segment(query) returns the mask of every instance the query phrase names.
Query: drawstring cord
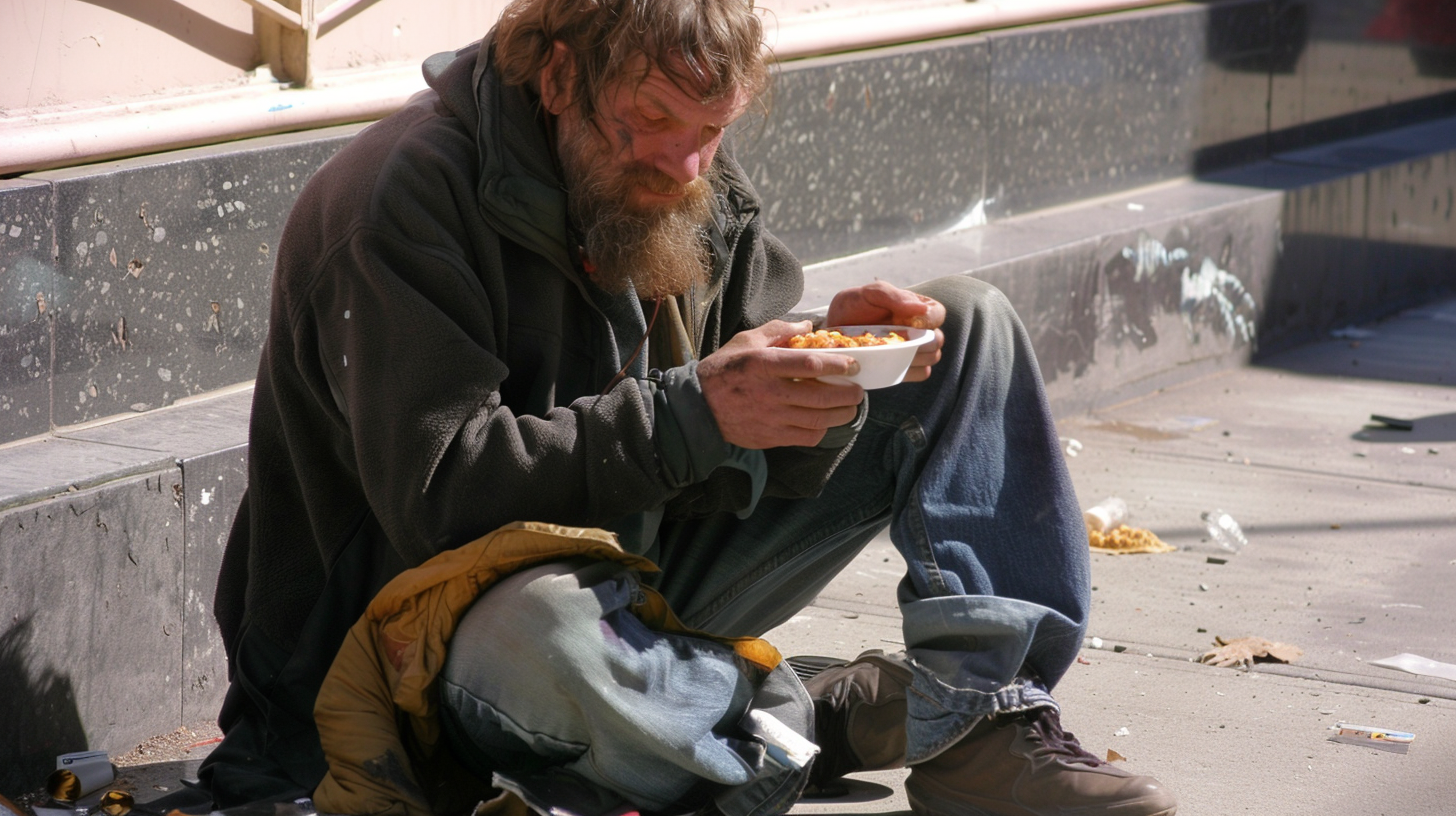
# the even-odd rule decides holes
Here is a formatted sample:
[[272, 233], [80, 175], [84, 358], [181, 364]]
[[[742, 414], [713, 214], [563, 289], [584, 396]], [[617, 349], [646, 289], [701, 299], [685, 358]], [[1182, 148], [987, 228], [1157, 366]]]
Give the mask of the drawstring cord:
[[662, 297], [654, 298], [654, 308], [646, 329], [642, 337], [626, 362], [599, 394], [598, 398], [604, 396], [620, 383], [625, 377], [628, 369], [640, 354], [647, 340], [653, 329], [662, 305]]

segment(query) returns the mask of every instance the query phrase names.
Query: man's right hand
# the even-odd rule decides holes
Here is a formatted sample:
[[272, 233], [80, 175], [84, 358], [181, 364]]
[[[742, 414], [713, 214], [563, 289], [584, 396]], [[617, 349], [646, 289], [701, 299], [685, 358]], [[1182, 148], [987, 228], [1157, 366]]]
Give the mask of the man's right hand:
[[864, 392], [858, 385], [831, 385], [814, 379], [826, 375], [852, 375], [858, 371], [858, 363], [850, 357], [831, 353], [777, 347], [790, 337], [813, 330], [809, 321], [794, 323], [775, 321], [758, 328], [737, 334], [729, 342], [700, 361], [696, 371], [703, 392], [725, 441], [746, 449], [764, 449], [783, 446], [812, 446], [818, 444], [828, 429], [853, 421]]

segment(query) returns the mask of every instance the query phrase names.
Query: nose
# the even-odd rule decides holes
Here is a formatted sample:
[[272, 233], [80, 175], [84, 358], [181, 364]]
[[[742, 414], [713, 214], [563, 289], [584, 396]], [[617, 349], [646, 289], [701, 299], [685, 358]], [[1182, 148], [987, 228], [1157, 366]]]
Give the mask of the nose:
[[698, 178], [703, 161], [700, 149], [692, 140], [682, 139], [665, 144], [656, 153], [654, 164], [655, 169], [670, 177], [679, 184], [686, 185]]

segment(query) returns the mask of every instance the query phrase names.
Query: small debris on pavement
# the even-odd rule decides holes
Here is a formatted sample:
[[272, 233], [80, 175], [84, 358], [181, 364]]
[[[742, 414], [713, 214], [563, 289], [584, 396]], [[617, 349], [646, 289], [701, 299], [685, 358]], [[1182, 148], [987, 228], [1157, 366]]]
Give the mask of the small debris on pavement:
[[1339, 723], [1330, 729], [1336, 732], [1330, 737], [1330, 741], [1367, 747], [1403, 754], [1407, 753], [1414, 738], [1414, 734], [1375, 726], [1354, 725], [1346, 723]]
[[1239, 523], [1229, 514], [1218, 508], [1201, 514], [1209, 539], [1222, 549], [1236, 553], [1249, 543]]
[[1084, 524], [1089, 532], [1107, 532], [1122, 525], [1128, 520], [1129, 510], [1125, 501], [1119, 497], [1110, 496], [1083, 511]]
[[1107, 750], [1106, 761], [1110, 763], [1120, 761], [1125, 761], [1127, 757], [1110, 748]]
[[1456, 664], [1444, 663], [1410, 653], [1403, 653], [1391, 657], [1370, 661], [1370, 665], [1397, 670], [1413, 674], [1436, 677], [1448, 680], [1456, 681]]
[[1414, 420], [1403, 419], [1374, 414], [1371, 414], [1370, 420], [1395, 430], [1411, 431], [1414, 427]]
[[1217, 635], [1215, 642], [1219, 647], [1205, 653], [1200, 657], [1199, 662], [1219, 667], [1229, 667], [1240, 666], [1247, 669], [1255, 662], [1272, 662], [1289, 663], [1303, 655], [1302, 649], [1292, 645], [1270, 641], [1261, 637], [1248, 637], [1229, 639]]
[[1070, 457], [1076, 457], [1083, 448], [1083, 444], [1079, 441], [1075, 439], [1068, 439], [1066, 442], [1066, 455]]
[[1116, 737], [1128, 736], [1130, 732], [1128, 728], [1124, 726], [1120, 728], [1112, 734]]
[[1207, 563], [1215, 565], [1222, 565], [1227, 564], [1227, 559], [1222, 557], [1208, 556], [1206, 560]]
[[1175, 551], [1175, 547], [1164, 542], [1149, 530], [1130, 527], [1124, 524], [1104, 533], [1093, 529], [1089, 531], [1089, 546], [1093, 551], [1114, 554], [1155, 553], [1163, 553]]

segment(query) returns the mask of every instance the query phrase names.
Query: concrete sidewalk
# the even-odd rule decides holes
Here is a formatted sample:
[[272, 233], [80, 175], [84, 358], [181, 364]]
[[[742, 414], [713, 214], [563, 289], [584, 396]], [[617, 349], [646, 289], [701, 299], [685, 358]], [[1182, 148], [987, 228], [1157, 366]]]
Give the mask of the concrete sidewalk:
[[[1244, 813], [1323, 816], [1456, 814], [1456, 683], [1371, 666], [1369, 661], [1407, 652], [1456, 663], [1456, 480], [1456, 300], [1420, 309], [1243, 368], [1196, 380], [1060, 424], [1065, 444], [1079, 451], [1067, 459], [1084, 507], [1110, 495], [1127, 500], [1133, 525], [1149, 528], [1179, 550], [1162, 555], [1093, 555], [1094, 608], [1088, 647], [1057, 690], [1066, 724], [1094, 754], [1117, 750], [1131, 768], [1156, 775], [1180, 796], [1184, 816]], [[768, 636], [785, 652], [853, 657], [868, 647], [896, 651], [902, 642], [893, 589], [903, 573], [898, 555], [885, 538], [873, 542], [809, 609]], [[843, 799], [800, 803], [795, 814], [865, 814], [906, 810], [901, 771], [858, 775]], [[1252, 671], [1214, 668], [1194, 662], [1219, 637], [1257, 636], [1298, 646], [1305, 654], [1289, 665], [1257, 664]], [[1331, 727], [1341, 721], [1412, 732], [1417, 736], [1405, 755], [1328, 741]], [[176, 761], [128, 769], [123, 776], [145, 802], [194, 769], [203, 750]], [[1236, 555], [1208, 543], [1199, 514], [1217, 507], [1241, 522], [1250, 543]], [[1416, 420], [1410, 432], [1369, 427], [1371, 413]]]
[[[1163, 555], [1093, 555], [1094, 603], [1089, 644], [1056, 693], [1064, 706], [1063, 723], [1096, 755], [1112, 749], [1127, 757], [1126, 767], [1155, 775], [1179, 795], [1183, 816], [1258, 814], [1341, 816], [1456, 814], [1456, 683], [1375, 667], [1368, 662], [1406, 652], [1456, 663], [1456, 388], [1456, 300], [1410, 311], [1350, 333], [1359, 337], [1329, 340], [1059, 423], [1064, 442], [1082, 445], [1067, 461], [1084, 507], [1112, 495], [1128, 501], [1132, 524], [1150, 529], [1179, 550]], [[888, 539], [876, 541], [807, 611], [769, 636], [787, 653], [807, 651], [849, 657], [866, 648], [898, 649], [901, 637], [893, 590], [903, 571]], [[1257, 664], [1251, 672], [1194, 663], [1217, 637], [1257, 636], [1298, 646], [1305, 654], [1289, 665]], [[863, 775], [848, 801], [800, 804], [795, 813], [865, 813], [905, 810], [901, 771]], [[1405, 755], [1328, 741], [1331, 727], [1341, 721], [1415, 733]], [[1234, 556], [1208, 542], [1200, 514], [1218, 508], [1240, 521], [1250, 543]], [[1371, 413], [1416, 420], [1411, 432], [1369, 427]]]

